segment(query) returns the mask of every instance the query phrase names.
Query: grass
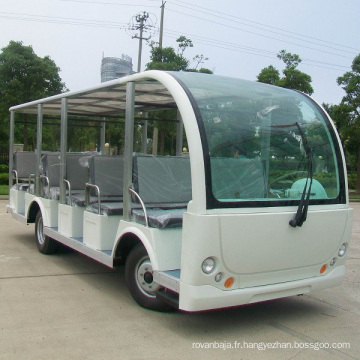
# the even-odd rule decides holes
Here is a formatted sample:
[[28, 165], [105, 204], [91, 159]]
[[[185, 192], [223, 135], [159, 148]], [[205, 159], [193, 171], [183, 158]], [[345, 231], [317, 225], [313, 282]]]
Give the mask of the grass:
[[360, 195], [359, 193], [355, 193], [350, 191], [349, 194], [350, 201], [351, 200], [360, 200]]
[[0, 185], [0, 195], [8, 195], [9, 193], [9, 186], [7, 185]]

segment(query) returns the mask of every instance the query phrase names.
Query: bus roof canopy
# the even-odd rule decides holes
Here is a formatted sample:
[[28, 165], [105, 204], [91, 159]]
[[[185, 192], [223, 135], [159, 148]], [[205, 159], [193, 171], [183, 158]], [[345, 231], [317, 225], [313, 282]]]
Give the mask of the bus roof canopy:
[[126, 106], [126, 83], [132, 81], [136, 81], [135, 110], [148, 111], [157, 109], [172, 108], [176, 107], [174, 100], [167, 88], [159, 82], [153, 79], [151, 75], [160, 73], [157, 71], [150, 71], [139, 74], [137, 74], [107, 82], [91, 88], [81, 91], [67, 92], [54, 96], [11, 107], [10, 110], [18, 113], [37, 114], [39, 104], [43, 105], [42, 114], [52, 116], [59, 116], [61, 113], [61, 103], [63, 98], [68, 98], [68, 115], [84, 115], [102, 117], [118, 117], [124, 114]]

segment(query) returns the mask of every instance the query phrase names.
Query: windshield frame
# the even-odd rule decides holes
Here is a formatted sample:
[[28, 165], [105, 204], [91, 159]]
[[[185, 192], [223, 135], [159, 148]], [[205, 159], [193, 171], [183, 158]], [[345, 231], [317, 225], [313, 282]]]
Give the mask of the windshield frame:
[[[179, 83], [183, 88], [188, 97], [193, 108], [197, 123], [202, 144], [205, 175], [206, 209], [237, 208], [272, 207], [295, 206], [299, 205], [300, 199], [282, 199], [264, 198], [264, 200], [240, 199], [235, 201], [225, 200], [220, 200], [216, 198], [213, 192], [211, 169], [211, 159], [206, 131], [201, 111], [196, 100], [191, 91], [182, 79], [175, 73], [169, 72]], [[320, 106], [309, 96], [299, 91], [286, 89], [288, 91], [293, 91], [306, 98], [314, 107], [322, 117], [325, 126], [330, 136], [334, 150], [337, 165], [339, 191], [336, 198], [318, 199], [310, 199], [309, 204], [310, 205], [346, 204], [346, 200], [345, 181], [343, 160], [339, 142], [333, 126], [328, 116]], [[207, 74], [203, 76], [217, 76]], [[271, 87], [273, 85], [267, 85]]]

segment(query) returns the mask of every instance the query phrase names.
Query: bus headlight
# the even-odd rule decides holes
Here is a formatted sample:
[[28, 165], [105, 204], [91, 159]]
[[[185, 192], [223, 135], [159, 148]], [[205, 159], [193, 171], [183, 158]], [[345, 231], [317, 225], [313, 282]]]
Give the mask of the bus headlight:
[[338, 251], [338, 255], [339, 257], [343, 257], [345, 255], [347, 248], [345, 243], [343, 243], [340, 247]]
[[209, 257], [205, 259], [202, 264], [202, 271], [206, 274], [210, 274], [215, 268], [216, 263], [214, 258], [210, 257]]

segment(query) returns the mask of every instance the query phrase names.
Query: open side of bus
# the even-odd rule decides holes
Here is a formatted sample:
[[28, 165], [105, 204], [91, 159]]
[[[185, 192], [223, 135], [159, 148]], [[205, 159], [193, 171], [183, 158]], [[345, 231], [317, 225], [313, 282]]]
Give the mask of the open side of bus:
[[[263, 84], [204, 74], [149, 71], [106, 83], [85, 91], [71, 92], [10, 108], [10, 203], [7, 208], [14, 218], [24, 223], [34, 223], [38, 249], [45, 254], [55, 252], [61, 243], [110, 267], [125, 263], [127, 284], [133, 297], [141, 306], [160, 311], [176, 308], [193, 311], [233, 306], [305, 293], [339, 284], [344, 276], [345, 262], [351, 230], [352, 212], [348, 203], [346, 172], [344, 158], [337, 133], [327, 114], [311, 99], [300, 93]], [[176, 114], [177, 134], [173, 153], [168, 156], [148, 154], [147, 118], [141, 118], [138, 113], [148, 114], [164, 109]], [[67, 133], [72, 122], [86, 117], [95, 120], [100, 129], [99, 143], [100, 151], [70, 152]], [[24, 113], [36, 115], [37, 139], [35, 152], [13, 152], [16, 117]], [[106, 120], [125, 117], [124, 151], [114, 156], [105, 155]], [[47, 118], [60, 118], [60, 152], [49, 151], [42, 146], [43, 127]], [[183, 126], [188, 149], [183, 150]], [[142, 142], [136, 139], [141, 126]], [[135, 148], [138, 141], [141, 149]]]

